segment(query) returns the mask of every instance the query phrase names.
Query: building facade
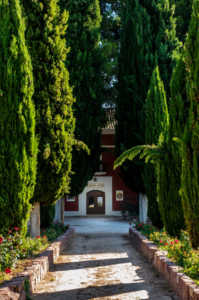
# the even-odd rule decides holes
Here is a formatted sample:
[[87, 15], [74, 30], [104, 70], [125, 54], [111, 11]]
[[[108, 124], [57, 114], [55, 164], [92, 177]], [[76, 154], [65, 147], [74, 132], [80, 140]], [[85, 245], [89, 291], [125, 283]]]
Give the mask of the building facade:
[[65, 216], [78, 216], [97, 215], [116, 216], [120, 215], [127, 205], [130, 205], [135, 208], [138, 204], [137, 193], [134, 192], [127, 187], [121, 177], [119, 167], [117, 170], [113, 170], [113, 166], [115, 158], [114, 150], [115, 146], [115, 121], [110, 119], [106, 127], [107, 128], [102, 129], [101, 142], [102, 153], [101, 156], [101, 163], [98, 171], [94, 175], [91, 181], [89, 181], [87, 185], [81, 194], [75, 197], [71, 197], [67, 196], [65, 199]]

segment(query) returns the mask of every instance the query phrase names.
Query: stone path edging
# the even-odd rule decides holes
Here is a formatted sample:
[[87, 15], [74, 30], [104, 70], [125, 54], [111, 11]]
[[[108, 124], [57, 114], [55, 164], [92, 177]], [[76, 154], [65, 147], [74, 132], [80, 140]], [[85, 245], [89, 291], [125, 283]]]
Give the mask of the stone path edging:
[[25, 300], [26, 298], [25, 286], [28, 282], [29, 286], [29, 293], [31, 297], [31, 295], [35, 289], [36, 285], [45, 277], [50, 268], [52, 268], [57, 259], [60, 255], [61, 251], [65, 248], [74, 234], [75, 230], [69, 228], [66, 233], [59, 237], [43, 252], [37, 257], [31, 261], [29, 266], [26, 267], [25, 271], [21, 273], [16, 277], [11, 280], [6, 282], [1, 286], [0, 291], [0, 300]]
[[132, 241], [134, 246], [145, 256], [150, 263], [152, 263], [156, 270], [164, 276], [170, 285], [173, 289], [179, 296], [183, 300], [199, 300], [199, 286], [195, 284], [193, 280], [189, 277], [182, 273], [182, 268], [181, 268], [167, 258], [166, 251], [160, 251], [156, 245], [150, 241], [144, 236], [139, 232], [137, 230], [130, 227], [129, 230], [129, 236]]

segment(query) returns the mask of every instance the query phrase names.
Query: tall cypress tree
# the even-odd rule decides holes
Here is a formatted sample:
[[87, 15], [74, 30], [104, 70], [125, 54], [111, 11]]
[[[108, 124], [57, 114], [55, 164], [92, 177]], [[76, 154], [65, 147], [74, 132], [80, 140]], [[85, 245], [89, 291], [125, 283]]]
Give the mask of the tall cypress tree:
[[[145, 113], [146, 117], [145, 122], [145, 141], [147, 145], [154, 144], [158, 144], [159, 137], [165, 125], [168, 121], [168, 116], [165, 98], [165, 94], [164, 87], [162, 80], [160, 79], [159, 68], [157, 65], [154, 70], [151, 78], [150, 87], [147, 96], [145, 107]], [[144, 179], [145, 181], [146, 191], [148, 198], [148, 215], [155, 226], [162, 227], [162, 223], [159, 210], [157, 198], [157, 175], [155, 171], [155, 167], [151, 164], [145, 166]]]
[[0, 67], [0, 99], [1, 103], [0, 112], [0, 203], [0, 231], [2, 232], [14, 226], [19, 226], [23, 234], [26, 232], [27, 223], [30, 210], [30, 200], [33, 195], [35, 185], [36, 173], [37, 145], [35, 137], [35, 109], [32, 101], [33, 87], [32, 67], [30, 57], [26, 46], [24, 33], [25, 27], [24, 21], [22, 17], [20, 3], [18, 0], [1, 0], [0, 3]]
[[104, 68], [105, 94], [105, 101], [110, 104], [115, 104], [117, 96], [117, 83], [118, 67], [118, 63], [120, 32], [120, 16], [119, 18], [120, 1], [118, 0], [113, 1], [107, 0], [100, 0], [101, 13], [102, 17], [101, 30], [101, 40], [102, 48], [104, 52], [105, 62]]
[[[152, 35], [150, 17], [147, 13], [146, 9], [140, 5], [139, 1], [135, 0], [132, 1], [126, 0], [121, 4], [121, 44], [119, 60], [118, 93], [116, 116], [117, 121], [116, 134], [116, 151], [118, 155], [125, 150], [133, 146], [143, 144], [145, 140], [144, 111], [144, 104], [149, 86], [150, 79], [154, 63], [154, 59], [152, 51]], [[145, 191], [143, 180], [143, 164], [138, 161], [132, 163], [126, 162], [122, 168], [122, 174], [126, 183], [136, 191], [141, 192]]]
[[[180, 45], [176, 35], [176, 28], [174, 14], [174, 6], [171, 5], [169, 0], [162, 1], [158, 0], [154, 1], [148, 0], [133, 1], [125, 0], [122, 5], [121, 24], [121, 49], [119, 63], [119, 96], [117, 100], [117, 118], [118, 124], [116, 133], [117, 143], [117, 152], [118, 154], [134, 145], [145, 144], [145, 128], [144, 124], [145, 116], [144, 105], [147, 95], [152, 74], [156, 59], [159, 66], [161, 77], [163, 81], [168, 99], [170, 94], [169, 85], [172, 69], [175, 64], [176, 49], [178, 49]], [[126, 162], [122, 169], [125, 180], [133, 189], [142, 192], [145, 190], [144, 185], [144, 168], [142, 163], [135, 160], [134, 162]]]
[[199, 246], [199, 146], [199, 122], [198, 115], [199, 107], [198, 96], [199, 90], [198, 85], [199, 63], [198, 65], [199, 41], [198, 23], [199, 21], [199, 0], [193, 0], [193, 4], [191, 20], [187, 38], [185, 43], [184, 60], [186, 72], [186, 97], [188, 101], [189, 113], [186, 122], [185, 130], [183, 138], [182, 165], [182, 175], [181, 192], [187, 228], [194, 248]]
[[90, 150], [90, 156], [83, 150], [73, 150], [73, 164], [72, 169], [74, 173], [71, 182], [71, 195], [76, 195], [80, 193], [86, 185], [88, 181], [93, 175], [94, 171], [98, 169], [100, 153], [100, 142], [101, 130], [104, 119], [104, 113], [102, 105], [104, 101], [104, 81], [103, 72], [104, 60], [102, 48], [100, 45], [101, 18], [99, 0], [92, 0], [82, 1], [80, 6], [79, 0], [68, 0], [66, 1], [60, 1], [61, 8], [66, 8], [69, 12], [69, 16], [68, 36], [67, 43], [70, 48], [67, 64], [70, 74], [70, 82], [74, 89], [74, 94], [77, 100], [74, 106], [74, 113], [77, 119], [76, 126], [75, 135], [77, 139], [82, 141], [87, 144]]
[[186, 35], [187, 34], [190, 21], [192, 8], [192, 4], [193, 0], [172, 0], [172, 1], [176, 6], [175, 15], [177, 19], [177, 34], [180, 40], [184, 42]]
[[[172, 165], [171, 152], [170, 148], [169, 125], [169, 117], [167, 105], [166, 95], [163, 83], [160, 79], [157, 68], [153, 74], [150, 91], [148, 97], [150, 100], [150, 94], [154, 89], [155, 93], [157, 102], [154, 102], [154, 109], [152, 112], [153, 117], [155, 121], [154, 123], [154, 129], [157, 128], [154, 133], [155, 135], [159, 130], [161, 131], [159, 136], [157, 145], [139, 145], [132, 148], [123, 153], [115, 162], [115, 167], [117, 167], [125, 162], [126, 159], [133, 160], [137, 155], [141, 159], [145, 158], [145, 163], [152, 162], [155, 166], [155, 172], [157, 179], [157, 200], [163, 223], [167, 231], [168, 232], [173, 235], [179, 234], [180, 229], [182, 229], [178, 213], [178, 206], [175, 201], [172, 201], [172, 193], [176, 191], [176, 175], [175, 168], [173, 171]], [[168, 172], [169, 168], [171, 170], [169, 174]], [[155, 123], [156, 121], [157, 127], [156, 127]]]
[[39, 142], [38, 169], [37, 183], [33, 200], [35, 202], [40, 202], [46, 204], [50, 204], [54, 202], [69, 191], [71, 168], [72, 148], [74, 140], [73, 136], [74, 128], [74, 118], [72, 108], [74, 100], [72, 94], [72, 90], [69, 84], [69, 74], [65, 65], [66, 57], [68, 50], [66, 46], [65, 33], [67, 26], [68, 15], [65, 10], [62, 14], [58, 5], [57, 0], [24, 0], [23, 2], [26, 15], [28, 28], [26, 34], [32, 59], [35, 87], [34, 99], [36, 107], [37, 117], [37, 123], [36, 130]]

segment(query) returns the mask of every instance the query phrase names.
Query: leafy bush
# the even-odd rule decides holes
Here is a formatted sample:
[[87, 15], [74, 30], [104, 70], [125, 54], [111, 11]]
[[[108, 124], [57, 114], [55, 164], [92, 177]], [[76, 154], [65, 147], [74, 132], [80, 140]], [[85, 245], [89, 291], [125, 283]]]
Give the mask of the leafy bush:
[[64, 224], [58, 223], [54, 223], [46, 229], [42, 231], [42, 235], [43, 237], [47, 236], [48, 241], [52, 242], [54, 240], [59, 236], [65, 232], [68, 228], [68, 224], [67, 226], [62, 225]]
[[192, 278], [199, 285], [199, 250], [195, 250], [192, 248], [190, 239], [188, 234], [186, 231], [182, 231], [179, 239], [170, 236], [164, 231], [159, 231], [153, 226], [147, 224], [139, 223], [134, 227], [152, 241], [161, 249], [167, 251], [167, 256], [178, 265], [182, 267], [185, 274]]
[[21, 259], [29, 257], [35, 255], [40, 251], [41, 251], [46, 247], [48, 246], [48, 242], [47, 238], [42, 237], [42, 238], [39, 236], [35, 238], [25, 237], [21, 236], [19, 232], [19, 228], [18, 227], [14, 227], [14, 229], [9, 231], [7, 234], [8, 235], [0, 236], [0, 272], [10, 273], [11, 272], [11, 268], [15, 267], [18, 260], [19, 259]]
[[3, 235], [0, 235], [0, 281], [7, 279], [9, 279], [9, 274], [13, 272], [14, 268], [18, 267], [19, 261], [32, 257], [38, 254], [42, 251], [47, 247], [48, 247], [49, 243], [56, 239], [58, 236], [62, 234], [67, 230], [68, 226], [64, 226], [61, 224], [53, 224], [45, 231], [43, 231], [41, 236], [37, 236], [36, 238], [32, 238], [28, 236], [25, 237], [20, 234], [20, 230], [18, 227], [14, 227], [14, 228]]

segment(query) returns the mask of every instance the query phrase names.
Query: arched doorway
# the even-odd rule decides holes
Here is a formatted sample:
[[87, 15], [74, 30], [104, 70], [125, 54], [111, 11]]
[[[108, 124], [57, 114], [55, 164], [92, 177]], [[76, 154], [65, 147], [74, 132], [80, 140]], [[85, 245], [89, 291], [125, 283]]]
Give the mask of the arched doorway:
[[87, 214], [105, 214], [105, 193], [101, 191], [94, 190], [87, 193]]

